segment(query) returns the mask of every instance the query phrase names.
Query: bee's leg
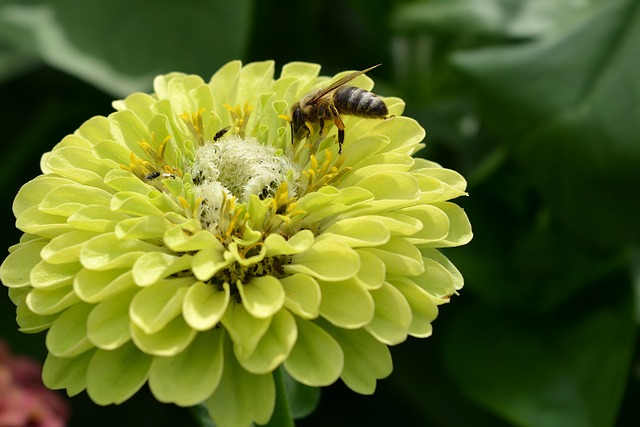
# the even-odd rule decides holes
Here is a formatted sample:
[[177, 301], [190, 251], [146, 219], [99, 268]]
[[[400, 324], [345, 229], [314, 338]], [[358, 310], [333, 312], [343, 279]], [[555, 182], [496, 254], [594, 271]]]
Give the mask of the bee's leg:
[[331, 106], [331, 109], [333, 116], [334, 123], [338, 129], [338, 137], [339, 149], [338, 154], [340, 154], [342, 149], [342, 145], [344, 141], [344, 132], [345, 126], [335, 106]]

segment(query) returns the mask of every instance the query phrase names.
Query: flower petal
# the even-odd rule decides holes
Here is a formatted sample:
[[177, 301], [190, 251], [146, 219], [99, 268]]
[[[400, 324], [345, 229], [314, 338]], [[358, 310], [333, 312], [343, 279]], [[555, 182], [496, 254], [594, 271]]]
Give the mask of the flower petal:
[[187, 287], [192, 283], [193, 278], [184, 278], [163, 280], [141, 290], [134, 297], [129, 308], [129, 314], [133, 323], [141, 329], [144, 333], [149, 335], [157, 333], [180, 314], [184, 297], [187, 291]]
[[46, 289], [51, 290], [70, 285], [72, 284], [75, 276], [83, 268], [79, 263], [75, 262], [63, 264], [52, 264], [42, 261], [31, 269], [30, 279], [31, 285], [35, 288]]
[[7, 256], [0, 267], [0, 280], [6, 287], [15, 288], [30, 286], [30, 272], [40, 261], [40, 253], [42, 248], [46, 246], [46, 242], [42, 241], [31, 241], [33, 242], [21, 243], [15, 246], [16, 249]]
[[301, 273], [308, 274], [318, 279], [325, 280], [345, 280], [356, 275], [360, 267], [360, 260], [358, 254], [350, 248], [344, 243], [331, 240], [326, 240], [322, 241], [318, 241], [310, 248], [304, 252], [293, 256], [291, 264], [284, 266], [284, 271], [291, 274], [296, 273]]
[[133, 289], [108, 299], [96, 305], [89, 314], [87, 321], [87, 338], [97, 347], [106, 350], [112, 350], [119, 347], [131, 339], [130, 328], [129, 307], [133, 298], [138, 290]]
[[172, 356], [181, 352], [190, 344], [195, 337], [197, 333], [186, 324], [181, 316], [177, 316], [162, 329], [155, 333], [151, 334], [146, 333], [134, 323], [130, 324], [131, 337], [136, 346], [145, 353], [160, 356]]
[[255, 350], [250, 356], [244, 358], [238, 356], [238, 360], [245, 370], [255, 374], [264, 374], [272, 372], [275, 369], [288, 357], [293, 347], [297, 337], [297, 330], [296, 323], [293, 316], [286, 310], [281, 310], [274, 315], [268, 330], [262, 337]]
[[367, 218], [358, 217], [356, 218], [348, 218], [335, 222], [330, 226], [320, 235], [318, 239], [335, 239], [347, 244], [351, 247], [374, 246], [382, 245], [388, 242], [390, 235], [389, 230], [379, 221], [371, 217]]
[[219, 384], [216, 390], [206, 402], [210, 414], [217, 427], [249, 427], [254, 421], [259, 424], [266, 424], [271, 417], [275, 401], [275, 385], [271, 374], [261, 375], [252, 374], [244, 370], [235, 359], [229, 340], [225, 340], [224, 347], [224, 370]]
[[390, 352], [387, 346], [362, 329], [354, 330], [346, 330], [326, 324], [322, 325], [338, 342], [344, 353], [344, 368], [340, 377], [350, 389], [362, 394], [374, 394], [377, 380], [387, 377], [393, 371], [393, 366]]
[[411, 276], [422, 274], [424, 271], [424, 266], [422, 260], [422, 256], [419, 250], [405, 239], [399, 238], [391, 238], [387, 244], [372, 248], [364, 248], [363, 251], [367, 251], [373, 254], [383, 261], [385, 265], [388, 274], [408, 275]]
[[42, 379], [45, 386], [51, 389], [67, 389], [67, 395], [72, 396], [77, 395], [86, 388], [86, 383], [87, 369], [95, 351], [88, 351], [76, 357], [70, 358], [59, 358], [50, 353], [48, 354], [43, 366], [42, 375]]
[[308, 319], [315, 318], [319, 315], [319, 309], [321, 298], [321, 294], [320, 287], [315, 279], [305, 274], [293, 274], [279, 280], [282, 285], [285, 292], [285, 307], [297, 316]]
[[204, 333], [200, 333], [186, 349], [180, 353], [169, 357], [154, 357], [151, 366], [149, 376], [149, 386], [153, 394], [159, 401], [167, 403], [174, 403], [181, 406], [193, 406], [207, 399], [212, 394], [219, 384], [223, 371], [223, 332], [217, 329]]
[[390, 283], [398, 289], [403, 295], [411, 307], [412, 317], [412, 321], [409, 330], [410, 335], [421, 338], [431, 336], [432, 332], [432, 327], [431, 322], [437, 317], [438, 311], [437, 305], [433, 297], [427, 292], [412, 281], [407, 278], [402, 277], [398, 277], [390, 280]]
[[73, 287], [75, 294], [84, 301], [90, 303], [97, 303], [127, 290], [135, 287], [131, 272], [126, 269], [118, 269], [103, 271], [96, 271], [83, 269], [76, 276]]
[[135, 394], [144, 384], [147, 379], [153, 356], [143, 354], [130, 342], [114, 350], [97, 350], [91, 359], [87, 368], [86, 377], [86, 386], [89, 397], [99, 405], [119, 404], [125, 401]]
[[298, 337], [291, 353], [284, 363], [286, 370], [296, 381], [309, 386], [325, 386], [334, 383], [342, 372], [344, 364], [344, 354], [338, 343], [323, 329], [310, 321], [302, 319], [296, 319]]
[[64, 312], [55, 320], [48, 332], [46, 338], [46, 345], [50, 353], [58, 357], [75, 357], [93, 347], [87, 336], [87, 317], [94, 306], [87, 304], [77, 304]]
[[63, 234], [53, 239], [42, 249], [41, 254], [42, 259], [52, 264], [61, 264], [74, 262], [78, 261], [81, 250], [87, 241], [100, 234], [94, 232], [78, 230]]
[[214, 327], [221, 319], [225, 312], [230, 300], [230, 289], [228, 283], [224, 283], [221, 287], [216, 285], [204, 283], [200, 281], [190, 285], [184, 297], [182, 311], [183, 316], [187, 324], [194, 329], [200, 331], [208, 330]]
[[337, 326], [349, 329], [353, 329], [361, 327], [367, 324], [373, 319], [374, 313], [374, 300], [369, 291], [354, 279], [336, 282], [319, 281], [322, 296], [320, 306], [320, 314], [330, 322]]
[[234, 351], [238, 357], [248, 357], [254, 352], [260, 340], [269, 327], [272, 318], [261, 319], [251, 316], [241, 302], [232, 300], [228, 306], [226, 311], [221, 320], [234, 344]]
[[388, 283], [384, 283], [381, 288], [370, 291], [375, 301], [375, 315], [373, 319], [365, 328], [372, 335], [381, 342], [390, 345], [398, 344], [406, 339], [412, 320], [411, 307], [400, 291]]
[[190, 266], [192, 257], [186, 254], [179, 257], [173, 255], [160, 252], [153, 252], [144, 254], [138, 258], [132, 268], [132, 277], [137, 285], [143, 287], [149, 286], [157, 282], [162, 279], [170, 276], [181, 271], [187, 270]]
[[280, 310], [284, 303], [285, 297], [285, 293], [282, 285], [278, 279], [269, 275], [252, 278], [248, 284], [244, 285], [238, 281], [238, 287], [242, 300], [243, 304], [248, 312], [253, 316], [257, 318], [266, 318], [271, 316]]

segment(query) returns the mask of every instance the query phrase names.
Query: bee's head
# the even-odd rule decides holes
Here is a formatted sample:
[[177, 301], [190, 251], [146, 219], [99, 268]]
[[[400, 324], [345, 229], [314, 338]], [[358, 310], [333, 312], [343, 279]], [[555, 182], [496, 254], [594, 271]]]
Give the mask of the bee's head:
[[292, 108], [292, 115], [291, 119], [292, 133], [295, 134], [303, 127], [305, 126], [305, 116], [298, 102]]

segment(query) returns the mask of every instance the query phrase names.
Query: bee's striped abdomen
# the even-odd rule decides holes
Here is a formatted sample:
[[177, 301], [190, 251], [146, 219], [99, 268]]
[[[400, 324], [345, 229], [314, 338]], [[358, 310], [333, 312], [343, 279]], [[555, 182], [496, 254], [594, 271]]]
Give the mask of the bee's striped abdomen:
[[343, 86], [336, 91], [333, 98], [334, 105], [338, 112], [345, 114], [363, 117], [376, 118], [388, 116], [388, 109], [382, 100], [376, 95], [366, 90], [351, 86]]

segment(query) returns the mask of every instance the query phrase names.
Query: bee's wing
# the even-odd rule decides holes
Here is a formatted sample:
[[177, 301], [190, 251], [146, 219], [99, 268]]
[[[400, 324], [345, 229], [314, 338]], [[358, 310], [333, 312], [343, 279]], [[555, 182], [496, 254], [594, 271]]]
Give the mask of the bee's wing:
[[378, 64], [363, 70], [354, 72], [336, 81], [317, 93], [313, 98], [308, 101], [308, 103], [312, 103], [317, 101], [321, 98], [325, 96], [329, 93], [337, 89], [358, 76], [367, 72], [377, 67], [382, 64]]

